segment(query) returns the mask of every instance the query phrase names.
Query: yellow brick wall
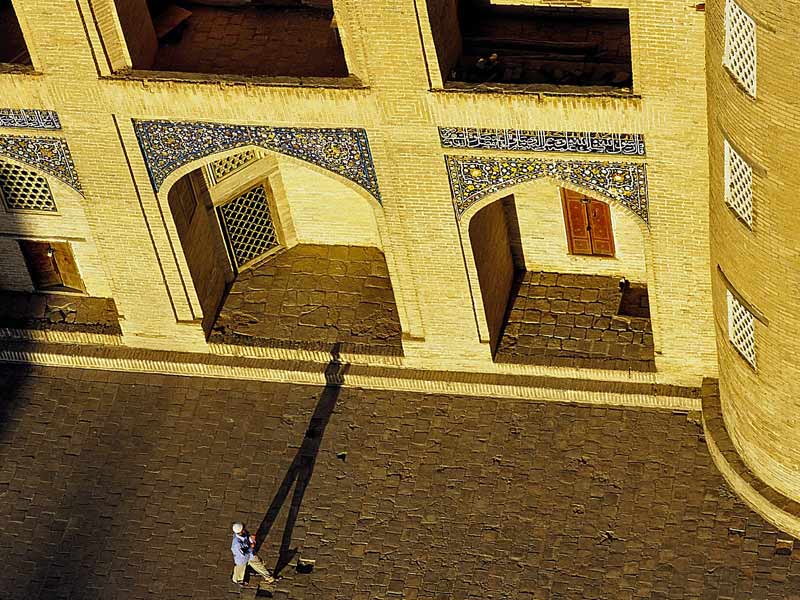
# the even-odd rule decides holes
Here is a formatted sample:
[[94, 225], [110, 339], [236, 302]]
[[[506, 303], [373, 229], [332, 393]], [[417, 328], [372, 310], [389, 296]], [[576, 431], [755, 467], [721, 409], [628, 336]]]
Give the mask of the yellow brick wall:
[[[750, 97], [722, 65], [724, 41], [724, 1], [716, 0], [707, 4], [708, 32], [707, 62], [710, 118], [711, 250], [714, 290], [714, 307], [720, 370], [720, 392], [724, 419], [734, 444], [748, 466], [765, 482], [795, 500], [800, 500], [800, 388], [797, 357], [800, 353], [800, 339], [797, 334], [800, 309], [800, 285], [797, 196], [800, 179], [796, 158], [800, 150], [800, 124], [795, 86], [800, 77], [796, 61], [786, 59], [800, 55], [800, 44], [795, 34], [800, 15], [798, 3], [741, 0], [737, 3], [756, 21], [757, 53], [757, 98]], [[753, 168], [753, 225], [750, 231], [724, 202], [724, 141], [726, 137]], [[763, 317], [755, 325], [756, 369], [751, 368], [729, 342], [726, 296], [728, 285]], [[715, 269], [720, 266], [729, 283]]]
[[[58, 109], [85, 192], [86, 238], [94, 239], [107, 284], [124, 316], [125, 344], [207, 351], [200, 326], [195, 322], [201, 311], [163, 194], [154, 194], [129, 120], [152, 118], [300, 127], [359, 127], [367, 130], [384, 204], [374, 218], [379, 243], [386, 255], [404, 331], [405, 365], [417, 367], [503, 372], [480, 339], [437, 126], [454, 126], [641, 133], [646, 136], [651, 210], [650, 250], [645, 250], [656, 341], [658, 381], [693, 384], [716, 371], [710, 299], [708, 240], [703, 16], [689, 4], [644, 0], [593, 2], [593, 6], [630, 7], [634, 54], [634, 97], [610, 97], [429, 91], [437, 81], [438, 65], [424, 3], [410, 0], [338, 0], [335, 4], [351, 71], [365, 83], [363, 88], [297, 87], [237, 82], [215, 83], [97, 76], [119, 62], [120, 48], [99, 43], [101, 32], [115, 27], [99, 4], [58, 0], [15, 0], [39, 75], [0, 75], [5, 106]], [[320, 195], [356, 206], [358, 193], [330, 177], [281, 158], [280, 176], [299, 239], [344, 240], [354, 233], [344, 226], [324, 238], [315, 220], [330, 221], [330, 210], [312, 204]], [[563, 249], [551, 246], [539, 260], [562, 265]], [[365, 241], [371, 225], [363, 221], [356, 230], [358, 240]], [[617, 221], [618, 235], [627, 227]]]
[[147, 69], [153, 64], [158, 45], [154, 28], [148, 9], [148, 4], [146, 0], [115, 0], [111, 2], [116, 10], [116, 14], [123, 32], [124, 41], [133, 67], [139, 69]]
[[298, 243], [375, 246], [381, 248], [380, 236], [375, 215], [377, 202], [366, 198], [366, 191], [357, 191], [338, 179], [303, 166], [295, 159], [280, 157], [278, 161], [280, 177], [282, 184], [282, 199], [288, 206]]
[[541, 179], [518, 186], [514, 190], [522, 247], [527, 270], [623, 276], [634, 282], [647, 282], [645, 254], [645, 236], [649, 234], [643, 221], [627, 209], [609, 201], [615, 245], [615, 257], [594, 257], [569, 254], [559, 184], [551, 180]]
[[27, 270], [25, 262], [17, 240], [13, 238], [0, 237], [0, 288], [15, 291], [33, 291], [33, 285]]
[[469, 225], [469, 237], [475, 264], [479, 286], [473, 293], [480, 292], [492, 350], [496, 349], [498, 345], [515, 273], [505, 212], [502, 201], [498, 201], [485, 207], [475, 214]]
[[[190, 180], [191, 174], [182, 178], [170, 189], [168, 201], [171, 216], [177, 231], [179, 240], [202, 311], [202, 319], [204, 331], [210, 331], [217, 311], [222, 302], [228, 282], [234, 278], [223, 243], [221, 232], [211, 212], [213, 207], [205, 205], [202, 200], [195, 197]], [[189, 217], [181, 206], [184, 202], [194, 206], [193, 214]]]

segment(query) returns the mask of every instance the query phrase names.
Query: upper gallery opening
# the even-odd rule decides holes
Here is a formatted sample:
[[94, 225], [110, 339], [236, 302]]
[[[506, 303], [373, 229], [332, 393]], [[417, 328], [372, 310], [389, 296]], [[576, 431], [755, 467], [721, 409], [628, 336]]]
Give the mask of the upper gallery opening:
[[12, 4], [10, 0], [0, 0], [0, 63], [25, 66], [32, 66], [31, 60], [20, 25]]
[[115, 0], [117, 10], [134, 70], [268, 77], [348, 77], [348, 71], [331, 0], [153, 0]]
[[626, 9], [565, 8], [499, 5], [486, 0], [428, 0], [429, 16], [444, 87], [462, 87], [481, 84], [505, 86], [560, 86], [623, 89], [632, 87], [632, 72], [629, 15]]

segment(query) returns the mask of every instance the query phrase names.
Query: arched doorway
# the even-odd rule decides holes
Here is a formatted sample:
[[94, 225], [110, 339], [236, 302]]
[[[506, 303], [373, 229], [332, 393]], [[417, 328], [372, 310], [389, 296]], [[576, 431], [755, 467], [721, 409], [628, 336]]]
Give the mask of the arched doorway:
[[467, 269], [473, 283], [473, 296], [480, 334], [490, 344], [495, 362], [556, 366], [651, 371], [655, 369], [653, 337], [647, 288], [648, 232], [640, 220], [614, 201], [561, 182], [544, 178], [515, 186], [475, 204], [462, 216], [461, 227], [467, 229], [471, 253], [467, 252]]
[[200, 162], [160, 193], [167, 199], [196, 295], [202, 310], [202, 326], [211, 343], [327, 350], [336, 342], [345, 351], [379, 354], [401, 354], [400, 322], [382, 246], [379, 223], [382, 216], [379, 206], [348, 185], [295, 159], [253, 147], [230, 152]]

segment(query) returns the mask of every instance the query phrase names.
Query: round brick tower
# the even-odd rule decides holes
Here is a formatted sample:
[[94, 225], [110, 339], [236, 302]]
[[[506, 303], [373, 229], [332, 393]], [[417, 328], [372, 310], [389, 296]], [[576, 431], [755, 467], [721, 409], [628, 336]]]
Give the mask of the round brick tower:
[[714, 313], [718, 347], [720, 407], [732, 447], [755, 478], [727, 477], [742, 496], [770, 520], [797, 535], [800, 530], [797, 508], [780, 495], [800, 502], [800, 163], [800, 39], [795, 32], [800, 19], [800, 0], [712, 0], [706, 4], [710, 177], [710, 226]]

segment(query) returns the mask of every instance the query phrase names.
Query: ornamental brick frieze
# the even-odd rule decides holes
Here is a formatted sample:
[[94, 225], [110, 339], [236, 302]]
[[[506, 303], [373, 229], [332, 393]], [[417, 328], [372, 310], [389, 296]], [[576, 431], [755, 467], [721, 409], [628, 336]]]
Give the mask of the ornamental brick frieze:
[[490, 194], [517, 184], [545, 177], [549, 177], [594, 191], [623, 205], [649, 225], [646, 165], [639, 163], [584, 161], [566, 161], [530, 158], [502, 158], [463, 156], [445, 156], [454, 205], [459, 220], [469, 207]]
[[57, 178], [83, 195], [77, 173], [66, 141], [60, 138], [31, 136], [0, 136], [0, 156], [5, 156], [45, 172]]
[[366, 190], [380, 202], [380, 193], [365, 129], [347, 128], [291, 128], [233, 125], [203, 122], [143, 121], [134, 119], [133, 124], [148, 170], [154, 190], [158, 191], [166, 178], [178, 168], [195, 160], [207, 157], [219, 152], [250, 145], [257, 146], [309, 162], [350, 180]]
[[565, 153], [622, 155], [629, 156], [645, 156], [644, 136], [640, 134], [591, 132], [535, 131], [500, 129], [487, 129], [456, 127], [439, 127], [439, 134], [442, 147], [452, 148]]
[[61, 129], [61, 124], [58, 115], [55, 111], [34, 109], [18, 109], [0, 108], [0, 127], [13, 128], [24, 128], [56, 130]]

